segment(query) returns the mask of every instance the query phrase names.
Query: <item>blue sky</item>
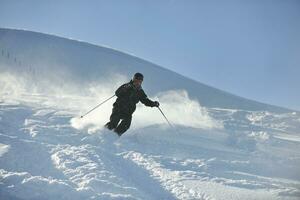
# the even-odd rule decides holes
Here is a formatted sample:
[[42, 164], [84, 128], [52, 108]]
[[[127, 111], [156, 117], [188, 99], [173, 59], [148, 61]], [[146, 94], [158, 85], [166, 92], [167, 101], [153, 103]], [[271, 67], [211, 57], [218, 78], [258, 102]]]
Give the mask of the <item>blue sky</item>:
[[87, 1], [55, 0], [51, 1], [35, 0], [20, 1], [14, 0], [0, 0], [0, 27], [24, 29], [57, 35], [81, 40], [100, 45], [108, 46], [137, 56], [177, 72], [198, 81], [241, 96], [263, 102], [300, 110], [300, 0], [257, 0], [247, 1], [237, 0], [219, 1], [211, 0], [161, 1], [157, 0], [149, 1], [130, 0], [126, 1]]

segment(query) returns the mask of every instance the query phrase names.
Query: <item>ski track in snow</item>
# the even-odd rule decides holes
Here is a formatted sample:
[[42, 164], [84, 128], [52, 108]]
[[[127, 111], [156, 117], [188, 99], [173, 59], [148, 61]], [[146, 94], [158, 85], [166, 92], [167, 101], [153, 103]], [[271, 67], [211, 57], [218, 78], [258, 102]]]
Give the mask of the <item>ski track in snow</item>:
[[224, 130], [201, 130], [185, 127], [179, 127], [180, 133], [176, 134], [168, 128], [154, 125], [146, 128], [129, 131], [120, 138], [107, 130], [100, 130], [93, 134], [88, 134], [87, 130], [76, 130], [70, 124], [70, 120], [74, 115], [74, 111], [62, 110], [50, 107], [30, 106], [21, 103], [1, 101], [0, 107], [0, 199], [200, 199], [204, 200], [221, 199], [298, 199], [300, 195], [300, 177], [299, 168], [300, 164], [299, 131], [299, 116], [292, 113], [279, 115], [265, 112], [253, 112], [237, 110], [224, 110], [216, 108], [208, 110], [211, 115], [224, 123]]

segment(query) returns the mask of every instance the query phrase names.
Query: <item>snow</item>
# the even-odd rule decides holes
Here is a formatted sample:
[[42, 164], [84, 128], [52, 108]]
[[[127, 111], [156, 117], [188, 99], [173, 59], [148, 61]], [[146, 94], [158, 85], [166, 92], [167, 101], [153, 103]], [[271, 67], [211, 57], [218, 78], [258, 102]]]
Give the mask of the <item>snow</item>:
[[8, 151], [10, 147], [10, 145], [1, 144], [0, 142], [0, 157]]
[[[0, 46], [0, 54], [2, 49], [9, 50], [21, 63], [32, 64], [31, 72], [24, 65], [17, 67], [12, 61], [0, 55], [0, 199], [161, 199], [200, 199], [204, 200], [241, 199], [284, 199], [295, 200], [300, 198], [300, 113], [243, 99], [173, 74], [169, 71], [128, 55], [105, 48], [30, 32], [0, 29], [0, 42], [6, 45]], [[159, 100], [162, 109], [174, 127], [170, 127], [157, 109], [145, 107], [139, 104], [133, 116], [132, 128], [121, 137], [103, 128], [103, 124], [108, 120], [114, 100], [108, 102], [82, 119], [81, 115], [102, 101], [110, 97], [118, 86], [130, 79], [130, 73], [137, 71], [135, 67], [129, 68], [131, 64], [147, 75], [143, 87], [151, 99]], [[26, 47], [28, 41], [35, 41], [46, 46], [40, 54], [34, 55], [27, 52]], [[74, 58], [72, 62], [52, 53], [55, 46], [71, 52], [63, 54], [69, 59]], [[95, 64], [98, 59], [90, 60], [89, 54], [97, 55], [109, 61], [110, 65], [103, 61]], [[153, 84], [151, 79], [156, 70], [163, 72], [156, 75], [154, 79], [160, 84]], [[42, 46], [32, 45], [30, 52], [38, 52]], [[106, 80], [109, 70], [117, 70]], [[78, 67], [84, 65], [88, 73]], [[205, 98], [211, 99], [211, 103], [206, 102]], [[50, 58], [44, 58], [48, 53]], [[97, 80], [92, 74], [97, 74]]]

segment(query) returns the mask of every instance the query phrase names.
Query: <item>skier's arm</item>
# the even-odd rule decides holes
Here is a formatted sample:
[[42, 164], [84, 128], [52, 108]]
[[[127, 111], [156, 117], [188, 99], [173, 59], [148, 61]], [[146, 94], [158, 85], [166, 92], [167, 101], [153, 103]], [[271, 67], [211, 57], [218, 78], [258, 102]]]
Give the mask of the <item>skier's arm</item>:
[[119, 97], [124, 96], [131, 88], [132, 90], [132, 86], [128, 83], [127, 83], [125, 84], [124, 84], [118, 88], [115, 92], [116, 96]]
[[141, 90], [141, 92], [140, 101], [145, 105], [151, 107], [157, 106], [157, 103], [149, 99], [143, 90]]

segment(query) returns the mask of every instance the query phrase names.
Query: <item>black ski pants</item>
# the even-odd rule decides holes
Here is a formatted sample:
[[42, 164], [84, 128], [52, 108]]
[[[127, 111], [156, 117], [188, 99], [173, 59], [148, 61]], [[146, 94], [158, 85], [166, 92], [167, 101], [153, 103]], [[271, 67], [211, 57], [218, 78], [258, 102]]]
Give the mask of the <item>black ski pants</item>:
[[123, 111], [119, 109], [118, 106], [114, 106], [112, 112], [111, 117], [110, 115], [110, 120], [106, 125], [107, 128], [111, 130], [113, 130], [120, 136], [129, 129], [130, 125], [131, 125], [132, 115], [127, 113], [121, 112]]

